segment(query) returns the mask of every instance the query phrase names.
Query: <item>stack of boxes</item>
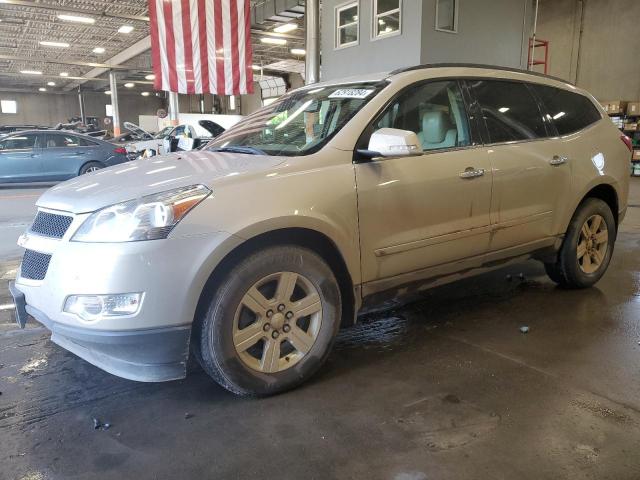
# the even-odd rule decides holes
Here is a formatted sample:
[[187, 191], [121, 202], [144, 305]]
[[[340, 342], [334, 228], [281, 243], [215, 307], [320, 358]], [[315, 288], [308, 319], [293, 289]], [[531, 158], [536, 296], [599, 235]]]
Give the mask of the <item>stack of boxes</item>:
[[640, 163], [635, 163], [640, 161], [640, 102], [630, 102], [618, 100], [601, 102], [602, 107], [609, 115], [614, 124], [627, 135], [632, 139], [634, 149], [632, 157], [632, 174], [640, 176]]

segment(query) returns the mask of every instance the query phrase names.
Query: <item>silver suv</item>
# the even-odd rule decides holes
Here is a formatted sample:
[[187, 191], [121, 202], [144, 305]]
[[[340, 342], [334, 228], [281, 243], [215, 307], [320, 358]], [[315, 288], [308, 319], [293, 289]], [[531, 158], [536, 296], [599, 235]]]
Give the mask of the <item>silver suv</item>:
[[536, 258], [543, 262], [551, 279], [564, 287], [582, 288], [595, 284], [607, 269], [627, 202], [630, 146], [590, 94], [552, 78], [505, 69], [443, 65], [418, 67], [395, 72], [314, 85], [293, 91], [250, 116], [201, 150], [150, 158], [107, 169], [60, 184], [41, 195], [36, 221], [18, 241], [26, 249], [17, 280], [11, 286], [22, 325], [29, 314], [51, 330], [54, 342], [110, 373], [138, 381], [165, 381], [184, 377], [190, 350], [215, 381], [237, 394], [269, 395], [293, 387], [308, 379], [326, 360], [339, 327], [352, 324], [363, 305], [402, 289], [437, 285], [521, 259]]

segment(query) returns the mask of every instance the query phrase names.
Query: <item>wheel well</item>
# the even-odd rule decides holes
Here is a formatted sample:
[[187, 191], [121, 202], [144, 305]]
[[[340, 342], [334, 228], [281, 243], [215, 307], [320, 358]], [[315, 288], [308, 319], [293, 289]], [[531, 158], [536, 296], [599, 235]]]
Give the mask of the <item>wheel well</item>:
[[605, 184], [600, 184], [590, 190], [585, 196], [583, 200], [587, 198], [597, 198], [602, 200], [607, 203], [611, 210], [613, 214], [616, 224], [616, 228], [618, 225], [618, 216], [619, 212], [618, 205], [619, 207], [617, 194], [615, 190], [611, 185]]
[[267, 232], [256, 236], [244, 242], [233, 250], [218, 264], [210, 275], [201, 293], [196, 312], [196, 320], [204, 314], [210, 301], [211, 296], [217, 287], [219, 282], [237, 263], [250, 254], [257, 250], [276, 245], [294, 245], [310, 249], [322, 257], [332, 270], [338, 282], [342, 300], [342, 326], [348, 326], [353, 324], [355, 316], [355, 303], [353, 282], [343, 258], [340, 252], [333, 242], [326, 236], [314, 230], [302, 228], [287, 228]]
[[80, 167], [78, 171], [80, 173], [84, 168], [86, 166], [93, 163], [96, 164], [100, 165], [103, 169], [105, 166], [105, 164], [99, 161], [91, 160], [84, 162]]

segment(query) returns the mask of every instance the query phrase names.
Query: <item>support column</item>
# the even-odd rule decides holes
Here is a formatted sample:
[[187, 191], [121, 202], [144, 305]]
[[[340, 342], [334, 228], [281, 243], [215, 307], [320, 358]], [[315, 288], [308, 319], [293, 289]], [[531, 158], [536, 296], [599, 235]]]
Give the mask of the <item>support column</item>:
[[306, 43], [305, 78], [305, 84], [313, 84], [319, 82], [320, 78], [320, 50], [319, 39], [320, 35], [319, 12], [319, 0], [306, 0], [305, 7]]
[[111, 100], [113, 119], [113, 133], [114, 137], [121, 134], [120, 124], [120, 120], [118, 104], [117, 82], [116, 75], [116, 71], [110, 71], [109, 76], [111, 96]]
[[169, 92], [169, 117], [171, 125], [176, 126], [178, 125], [179, 105], [179, 100], [178, 93], [174, 92]]
[[82, 124], [86, 126], [86, 117], [83, 93], [80, 86], [78, 86], [78, 96], [80, 112], [80, 116]]

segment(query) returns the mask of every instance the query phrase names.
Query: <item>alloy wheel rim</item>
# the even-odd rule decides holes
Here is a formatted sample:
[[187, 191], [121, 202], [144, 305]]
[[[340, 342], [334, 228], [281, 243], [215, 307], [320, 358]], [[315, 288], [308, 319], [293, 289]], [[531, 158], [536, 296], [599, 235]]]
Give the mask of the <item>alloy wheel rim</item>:
[[249, 288], [243, 297], [235, 313], [233, 327], [233, 343], [240, 359], [248, 368], [265, 373], [277, 373], [291, 368], [309, 353], [318, 338], [322, 321], [322, 309], [321, 298], [317, 289], [305, 275], [292, 272], [279, 272], [264, 277]]
[[96, 171], [100, 169], [101, 168], [97, 167], [93, 166], [95, 167], [90, 167], [84, 172], [86, 173], [90, 173]]
[[579, 267], [584, 273], [589, 274], [595, 273], [602, 265], [606, 257], [608, 246], [608, 232], [606, 222], [602, 216], [596, 214], [588, 218], [582, 226], [578, 240], [577, 247], [577, 259]]

